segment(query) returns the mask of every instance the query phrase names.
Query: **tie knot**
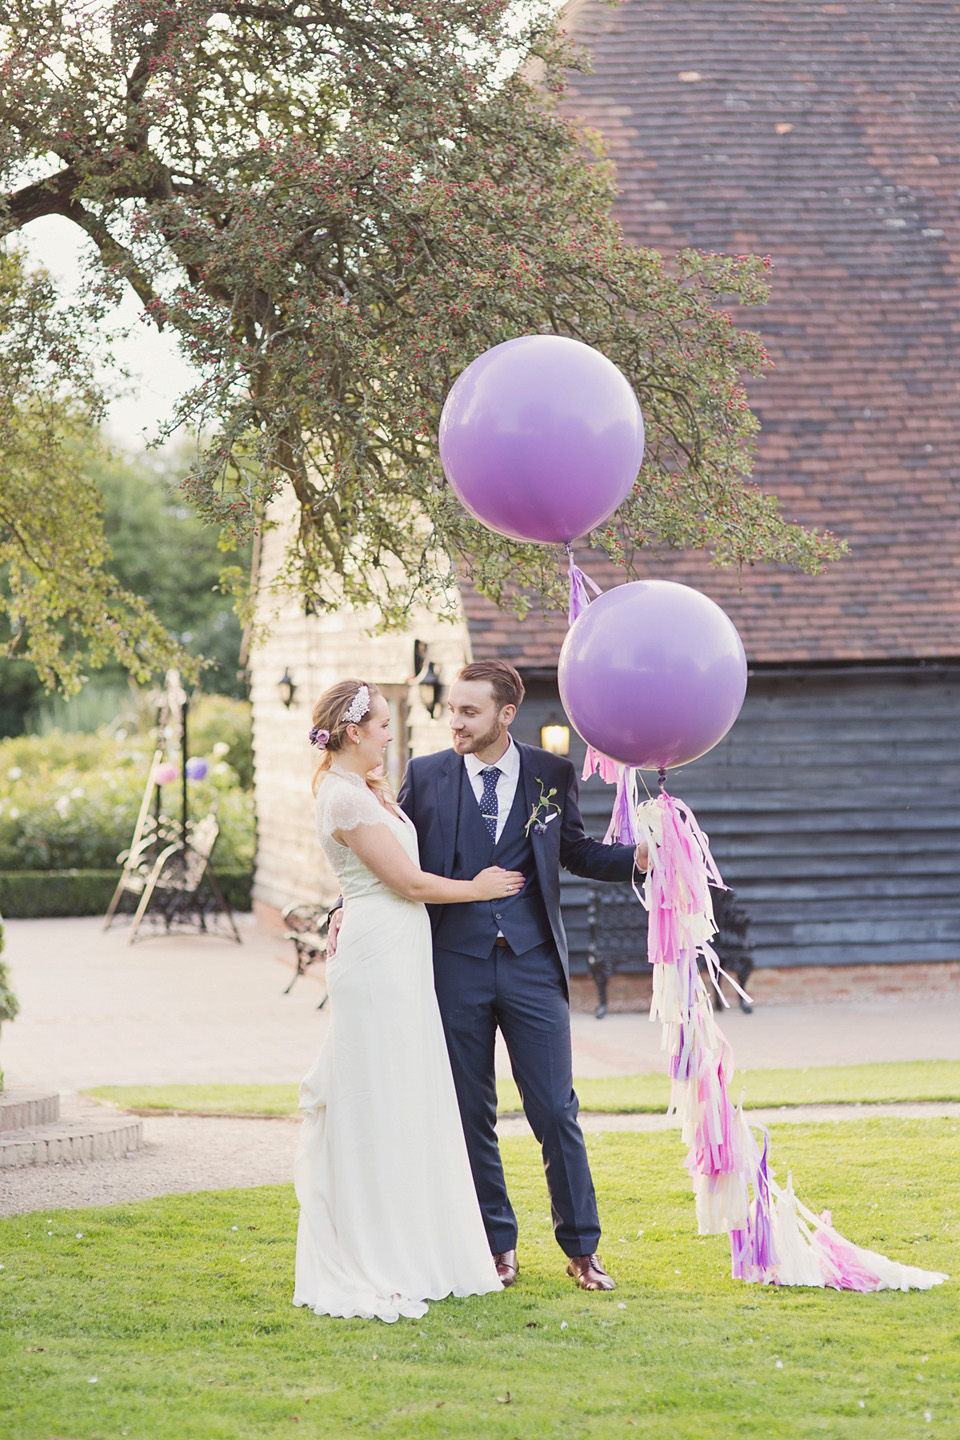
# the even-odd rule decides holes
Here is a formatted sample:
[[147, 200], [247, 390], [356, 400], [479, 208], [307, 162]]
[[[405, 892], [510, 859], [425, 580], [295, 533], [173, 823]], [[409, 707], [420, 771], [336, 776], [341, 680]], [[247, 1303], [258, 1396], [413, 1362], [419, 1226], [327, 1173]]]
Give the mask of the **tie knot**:
[[489, 783], [498, 779], [502, 773], [499, 768], [495, 766], [483, 768], [482, 775], [484, 782]]

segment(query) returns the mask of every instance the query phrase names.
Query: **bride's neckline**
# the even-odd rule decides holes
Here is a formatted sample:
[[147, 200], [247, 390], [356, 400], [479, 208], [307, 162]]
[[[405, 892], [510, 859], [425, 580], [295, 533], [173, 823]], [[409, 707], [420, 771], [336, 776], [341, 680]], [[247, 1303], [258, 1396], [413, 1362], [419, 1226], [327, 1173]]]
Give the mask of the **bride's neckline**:
[[329, 771], [365, 789], [369, 789], [365, 778], [356, 772], [347, 769], [335, 761], [331, 761]]
[[363, 776], [342, 766], [335, 761], [331, 761], [328, 772], [346, 780], [370, 794], [386, 812], [399, 818], [402, 814], [398, 806], [386, 803], [376, 791], [372, 790]]

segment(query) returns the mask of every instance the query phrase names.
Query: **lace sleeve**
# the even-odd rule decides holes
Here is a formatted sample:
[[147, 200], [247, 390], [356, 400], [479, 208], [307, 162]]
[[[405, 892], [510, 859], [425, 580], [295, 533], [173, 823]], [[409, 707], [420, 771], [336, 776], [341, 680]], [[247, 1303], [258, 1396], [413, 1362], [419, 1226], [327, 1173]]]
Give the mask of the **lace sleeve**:
[[349, 831], [360, 825], [376, 825], [384, 822], [386, 817], [383, 808], [366, 787], [355, 786], [336, 777], [329, 777], [322, 783], [317, 798], [316, 817], [319, 834], [332, 836], [337, 831]]

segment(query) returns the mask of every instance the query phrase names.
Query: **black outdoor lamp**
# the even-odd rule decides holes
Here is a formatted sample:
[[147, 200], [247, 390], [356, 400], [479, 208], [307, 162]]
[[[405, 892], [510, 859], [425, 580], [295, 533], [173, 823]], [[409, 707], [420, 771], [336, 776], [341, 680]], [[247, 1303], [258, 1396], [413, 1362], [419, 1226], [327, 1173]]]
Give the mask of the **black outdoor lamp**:
[[430, 715], [432, 719], [436, 718], [441, 704], [441, 682], [440, 677], [433, 664], [432, 660], [427, 660], [425, 666], [416, 679], [422, 702]]
[[541, 748], [553, 754], [560, 756], [567, 756], [569, 752], [570, 736], [569, 726], [563, 723], [554, 716], [550, 716], [540, 730]]
[[289, 673], [288, 667], [285, 667], [284, 673], [281, 679], [278, 683], [278, 688], [281, 700], [285, 708], [289, 710], [293, 702], [296, 689], [295, 683]]

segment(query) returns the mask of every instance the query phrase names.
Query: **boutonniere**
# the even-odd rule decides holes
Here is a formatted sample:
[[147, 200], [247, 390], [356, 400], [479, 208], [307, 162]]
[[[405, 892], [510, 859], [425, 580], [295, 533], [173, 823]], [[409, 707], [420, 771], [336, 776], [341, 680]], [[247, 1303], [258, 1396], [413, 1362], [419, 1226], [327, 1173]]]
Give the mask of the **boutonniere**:
[[542, 780], [537, 776], [537, 782], [539, 790], [539, 798], [532, 808], [531, 814], [526, 824], [525, 835], [529, 837], [531, 826], [536, 834], [544, 834], [549, 823], [560, 816], [560, 808], [553, 799], [557, 792], [554, 787], [545, 793]]

